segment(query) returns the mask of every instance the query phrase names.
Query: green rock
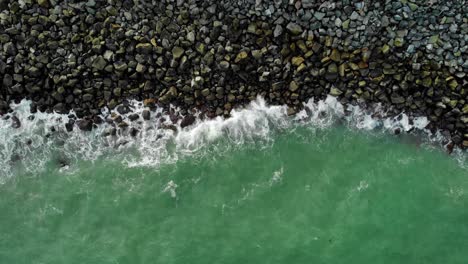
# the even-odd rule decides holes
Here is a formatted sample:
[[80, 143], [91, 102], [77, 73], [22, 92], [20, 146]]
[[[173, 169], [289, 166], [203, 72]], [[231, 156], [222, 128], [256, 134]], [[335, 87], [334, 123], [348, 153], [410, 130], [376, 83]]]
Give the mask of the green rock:
[[293, 65], [297, 66], [301, 65], [304, 61], [304, 58], [299, 56], [297, 57], [293, 57], [291, 61]]
[[205, 90], [204, 88], [201, 92], [204, 97], [207, 97], [210, 93], [210, 91], [207, 87]]
[[404, 39], [402, 38], [395, 38], [394, 43], [395, 46], [398, 47], [402, 47], [404, 43]]
[[338, 68], [336, 64], [334, 63], [332, 63], [328, 66], [327, 71], [330, 73], [338, 73]]
[[339, 51], [337, 49], [333, 49], [329, 57], [330, 57], [330, 59], [336, 62], [339, 62], [341, 60], [341, 56]]
[[437, 43], [439, 39], [439, 35], [434, 35], [430, 37], [428, 41], [429, 44], [435, 44]]
[[343, 92], [334, 86], [332, 86], [330, 90], [330, 95], [335, 96], [335, 97], [341, 95]]
[[46, 8], [50, 5], [49, 4], [48, 0], [39, 0], [37, 1], [40, 6]]
[[262, 54], [261, 50], [252, 50], [252, 52], [251, 52], [253, 57], [258, 60], [260, 60], [262, 58]]
[[248, 55], [246, 51], [244, 51], [240, 52], [237, 56], [236, 55], [235, 62], [238, 63], [244, 60], [248, 57]]
[[412, 11], [416, 11], [417, 10], [419, 6], [413, 3], [409, 3], [408, 5]]
[[140, 52], [147, 54], [151, 53], [153, 47], [151, 43], [140, 43], [136, 45], [136, 49]]
[[6, 34], [0, 34], [0, 43], [5, 43], [9, 41], [10, 40], [10, 36]]
[[138, 63], [136, 67], [136, 72], [141, 73], [142, 73], [146, 70], [146, 66], [140, 63]]
[[203, 62], [207, 65], [211, 65], [213, 63], [214, 59], [214, 54], [210, 52], [208, 52], [208, 54], [207, 52], [203, 58]]
[[172, 54], [174, 59], [178, 59], [184, 54], [185, 50], [183, 48], [176, 46], [172, 49]]
[[227, 98], [228, 102], [234, 102], [236, 100], [236, 96], [233, 94], [228, 94]]
[[458, 83], [455, 79], [453, 80], [449, 83], [449, 87], [453, 90], [454, 90], [458, 87]]
[[290, 22], [286, 27], [289, 32], [294, 35], [298, 35], [302, 33], [303, 31], [303, 30], [300, 25]]
[[344, 77], [345, 76], [346, 64], [344, 63], [342, 64], [338, 67], [338, 70], [341, 77]]
[[294, 92], [298, 90], [299, 86], [295, 81], [291, 81], [289, 86], [289, 90], [292, 92]]
[[115, 70], [122, 72], [127, 70], [128, 68], [128, 67], [127, 63], [119, 61], [120, 62], [116, 62], [112, 65], [114, 65]]
[[457, 106], [458, 102], [457, 100], [450, 100], [448, 103], [448, 105], [452, 107], [453, 108], [455, 108]]
[[430, 87], [432, 84], [432, 79], [429, 77], [427, 77], [422, 80], [422, 85], [426, 87]]
[[92, 66], [93, 68], [97, 70], [102, 70], [106, 67], [107, 63], [107, 61], [101, 56], [99, 56], [93, 61]]
[[468, 104], [466, 104], [463, 108], [462, 110], [463, 114], [468, 114]]
[[257, 27], [255, 23], [250, 23], [252, 24], [249, 24], [247, 31], [247, 32], [252, 34], [256, 34]]
[[27, 69], [27, 71], [29, 76], [37, 77], [41, 75], [41, 74], [40, 70], [36, 67], [33, 66]]
[[114, 95], [119, 96], [121, 96], [122, 93], [121, 88], [115, 88], [113, 91]]
[[345, 31], [346, 30], [349, 28], [350, 20], [351, 19], [348, 19], [342, 23], [342, 27]]
[[199, 54], [204, 54], [205, 52], [205, 45], [202, 43], [198, 43], [200, 44], [197, 44], [196, 48], [197, 52], [201, 53]]

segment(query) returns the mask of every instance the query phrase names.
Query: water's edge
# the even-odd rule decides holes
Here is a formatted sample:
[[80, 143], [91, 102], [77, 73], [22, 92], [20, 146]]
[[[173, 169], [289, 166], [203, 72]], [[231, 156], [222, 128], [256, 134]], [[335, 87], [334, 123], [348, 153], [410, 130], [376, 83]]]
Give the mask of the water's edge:
[[[218, 117], [202, 120], [196, 114], [192, 124], [186, 127], [181, 125], [184, 121], [183, 117], [176, 114], [178, 110], [173, 108], [170, 114], [159, 108], [152, 111], [141, 102], [135, 101], [130, 102], [131, 113], [119, 115], [114, 112], [107, 112], [102, 115], [102, 120], [119, 119], [120, 123], [112, 122], [105, 122], [88, 132], [77, 129], [69, 132], [65, 126], [69, 120], [67, 115], [52, 113], [42, 113], [30, 114], [30, 102], [25, 100], [20, 103], [10, 106], [14, 109], [9, 118], [0, 119], [0, 159], [1, 183], [13, 176], [18, 168], [30, 173], [41, 171], [47, 163], [53, 160], [60, 166], [66, 168], [75, 160], [95, 160], [100, 157], [119, 157], [128, 167], [147, 166], [157, 167], [163, 164], [174, 163], [181, 157], [201, 154], [206, 146], [225, 138], [237, 144], [259, 141], [267, 142], [275, 131], [289, 130], [301, 125], [313, 129], [324, 129], [334, 125], [341, 124], [353, 129], [389, 134], [407, 133], [414, 136], [414, 143], [428, 148], [441, 147], [448, 142], [446, 137], [440, 132], [433, 133], [425, 128], [428, 123], [427, 117], [417, 117], [411, 118], [404, 113], [394, 117], [389, 117], [379, 104], [368, 110], [364, 110], [357, 106], [344, 106], [334, 97], [330, 96], [323, 100], [316, 102], [312, 100], [305, 104], [303, 110], [293, 116], [288, 115], [287, 106], [268, 106], [263, 98], [258, 98], [245, 108], [233, 110], [229, 118]], [[466, 152], [456, 148], [453, 155], [465, 166]], [[150, 113], [147, 121], [142, 116], [142, 112]]]

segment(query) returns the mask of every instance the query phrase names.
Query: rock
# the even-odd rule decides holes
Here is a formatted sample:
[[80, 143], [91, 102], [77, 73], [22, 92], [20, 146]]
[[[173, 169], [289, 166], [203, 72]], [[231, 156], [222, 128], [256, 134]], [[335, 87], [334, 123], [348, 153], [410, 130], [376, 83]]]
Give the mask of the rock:
[[314, 15], [315, 18], [320, 21], [321, 20], [325, 17], [326, 14], [321, 12], [315, 12]]
[[11, 126], [16, 129], [20, 128], [21, 127], [21, 123], [19, 119], [17, 119], [19, 118], [13, 115], [11, 118], [12, 122], [12, 125]]
[[294, 81], [291, 81], [289, 86], [289, 90], [292, 92], [294, 92], [298, 90], [299, 89], [299, 85]]
[[340, 62], [341, 60], [340, 54], [338, 50], [337, 49], [333, 49], [330, 55], [330, 59], [336, 62]]
[[296, 24], [292, 22], [288, 23], [286, 27], [289, 32], [294, 35], [298, 35], [302, 33], [303, 31], [302, 27], [297, 24]]
[[291, 63], [296, 66], [297, 66], [301, 65], [304, 61], [304, 58], [299, 56], [298, 57], [294, 57], [291, 59]]
[[83, 131], [91, 131], [92, 129], [92, 122], [90, 120], [84, 119], [80, 119], [82, 120], [78, 120], [76, 123], [79, 129]]
[[305, 8], [312, 8], [314, 5], [316, 1], [314, 0], [302, 0], [302, 7]]
[[140, 43], [136, 45], [136, 47], [137, 51], [145, 54], [150, 54], [152, 52], [153, 46], [151, 43]]
[[196, 42], [195, 41], [195, 33], [192, 31], [191, 31], [187, 33], [187, 37], [186, 37], [188, 41], [190, 41], [192, 43]]
[[174, 59], [178, 59], [184, 54], [185, 50], [183, 48], [176, 46], [172, 49], [172, 54]]
[[327, 68], [328, 73], [338, 73], [338, 68], [336, 64], [337, 63], [330, 63], [328, 67]]
[[67, 122], [65, 125], [65, 128], [67, 132], [72, 132], [73, 130], [74, 125], [74, 121], [69, 122], [71, 121]]
[[97, 56], [99, 57], [95, 58], [92, 64], [92, 67], [96, 70], [102, 71], [107, 65], [107, 61], [101, 56]]
[[137, 134], [139, 133], [139, 130], [133, 127], [131, 127], [129, 132], [130, 136], [134, 137], [138, 135]]
[[262, 58], [262, 54], [261, 50], [252, 50], [252, 52], [251, 52], [253, 57], [257, 60], [260, 60]]
[[283, 31], [283, 27], [281, 25], [277, 24], [275, 27], [275, 28], [273, 33], [275, 38], [280, 37], [278, 36], [282, 35]]
[[182, 120], [180, 125], [182, 129], [183, 128], [184, 128], [193, 124], [195, 121], [196, 120], [194, 116], [190, 114], [186, 115]]
[[91, 102], [94, 98], [94, 96], [90, 94], [84, 94], [82, 98], [84, 102]]
[[340, 96], [343, 92], [334, 86], [332, 86], [330, 90], [330, 95], [335, 96], [335, 97]]
[[141, 73], [145, 72], [146, 68], [146, 66], [140, 63], [138, 63], [136, 67], [136, 72]]
[[392, 103], [397, 104], [401, 104], [405, 103], [405, 98], [395, 93], [392, 93], [391, 98]]
[[241, 51], [243, 52], [238, 53], [235, 59], [235, 62], [238, 63], [244, 60], [248, 57], [248, 55], [246, 51]]
[[139, 115], [137, 114], [132, 114], [128, 116], [128, 118], [130, 121], [134, 121], [139, 119]]
[[120, 61], [118, 62], [116, 62], [113, 64], [115, 69], [116, 70], [120, 72], [123, 72], [127, 70], [128, 68], [128, 67], [127, 63]]
[[292, 115], [296, 114], [297, 110], [292, 107], [288, 107], [287, 110], [287, 114], [288, 116], [292, 116]]
[[202, 96], [207, 97], [209, 94], [210, 96], [210, 91], [207, 87], [206, 89], [204, 89], [201, 91], [202, 95]]
[[40, 6], [46, 8], [50, 7], [49, 6], [49, 1], [47, 0], [37, 0], [37, 1], [39, 5]]
[[144, 120], [150, 120], [151, 114], [149, 110], [143, 110], [142, 112], [142, 116]]
[[13, 78], [10, 74], [6, 74], [3, 77], [3, 79], [2, 83], [4, 87], [8, 88], [12, 87], [13, 83]]
[[119, 114], [123, 115], [128, 113], [130, 112], [130, 108], [128, 106], [122, 105], [118, 105], [120, 106], [117, 106], [116, 110]]
[[16, 49], [15, 45], [11, 42], [9, 42], [5, 44], [4, 43], [3, 50], [7, 55], [13, 56], [16, 55]]
[[225, 70], [229, 69], [230, 65], [228, 61], [222, 61], [219, 63], [219, 67], [224, 70]]

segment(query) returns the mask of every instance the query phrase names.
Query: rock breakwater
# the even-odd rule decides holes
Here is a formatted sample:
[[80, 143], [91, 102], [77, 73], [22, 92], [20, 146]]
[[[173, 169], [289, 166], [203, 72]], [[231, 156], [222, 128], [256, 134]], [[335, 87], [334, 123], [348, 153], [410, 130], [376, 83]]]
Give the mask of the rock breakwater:
[[[145, 105], [178, 106], [186, 116], [192, 109], [199, 109], [205, 116], [228, 115], [233, 108], [244, 105], [260, 95], [271, 104], [287, 104], [289, 115], [298, 112], [309, 98], [323, 99], [328, 94], [338, 97], [341, 103], [383, 103], [396, 114], [403, 112], [429, 117], [431, 129], [443, 129], [456, 145], [468, 147], [468, 8], [465, 1], [413, 1], [409, 0], [389, 1], [239, 0], [203, 0], [157, 0], [58, 1], [54, 0], [0, 0], [0, 114], [8, 114], [10, 103], [27, 97], [34, 102], [32, 111], [67, 113], [74, 109], [67, 131], [76, 125], [85, 130], [92, 130], [92, 124], [102, 122], [98, 117], [104, 109], [116, 109], [119, 114], [126, 114], [130, 109], [125, 105], [128, 99], [144, 100]], [[184, 116], [184, 125], [190, 125], [194, 118]], [[119, 120], [114, 117], [106, 121]]]

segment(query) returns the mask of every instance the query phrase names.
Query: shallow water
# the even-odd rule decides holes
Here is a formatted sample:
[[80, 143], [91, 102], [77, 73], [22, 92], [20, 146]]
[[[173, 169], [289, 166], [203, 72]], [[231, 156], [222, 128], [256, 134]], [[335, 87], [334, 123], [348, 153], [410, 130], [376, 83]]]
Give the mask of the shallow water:
[[[228, 120], [205, 121], [162, 140], [162, 144], [151, 141], [147, 133], [128, 147], [101, 149], [104, 143], [91, 135], [81, 138], [77, 135], [73, 140], [81, 139], [82, 149], [64, 156], [63, 147], [71, 151], [73, 144], [56, 147], [46, 139], [43, 147], [47, 152], [25, 152], [43, 156], [36, 158], [43, 163], [37, 171], [28, 166], [35, 160], [24, 157], [26, 164], [11, 165], [11, 174], [0, 187], [0, 263], [295, 263], [466, 263], [468, 255], [468, 171], [465, 165], [467, 155], [449, 156], [439, 149], [409, 136], [394, 136], [377, 129], [364, 118], [352, 125], [333, 121], [330, 114], [293, 126], [287, 121], [282, 108], [264, 108], [261, 104]], [[69, 165], [61, 168], [58, 161], [65, 157]], [[3, 144], [3, 153], [16, 152], [7, 146]], [[92, 156], [93, 148], [85, 146], [95, 146], [99, 153]]]

